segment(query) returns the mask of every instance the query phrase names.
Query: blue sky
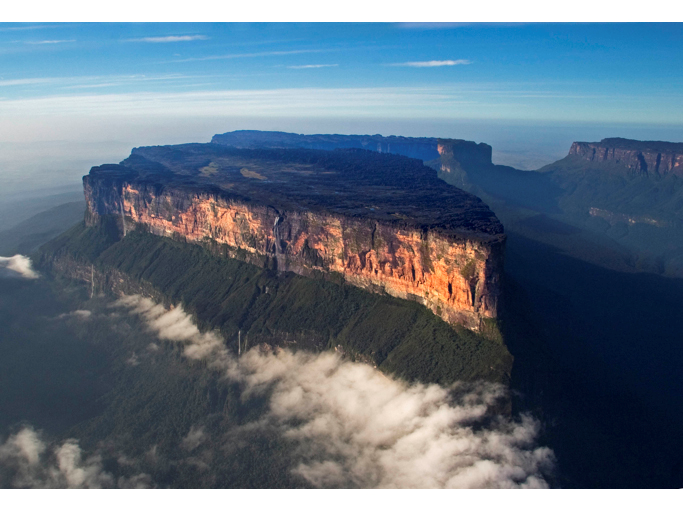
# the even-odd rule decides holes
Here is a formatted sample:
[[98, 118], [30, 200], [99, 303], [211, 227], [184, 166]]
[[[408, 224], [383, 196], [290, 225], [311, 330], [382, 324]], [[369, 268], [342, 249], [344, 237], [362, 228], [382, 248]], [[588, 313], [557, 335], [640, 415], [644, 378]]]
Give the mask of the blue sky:
[[411, 118], [525, 119], [547, 121], [586, 121], [679, 124], [683, 97], [683, 24], [566, 24], [484, 25], [311, 24], [6, 24], [0, 27], [0, 110], [31, 112], [42, 109], [80, 113], [79, 104], [90, 110], [132, 109], [149, 113], [169, 112], [207, 114], [217, 109], [255, 115], [372, 116]]
[[59, 183], [65, 176], [75, 184], [91, 165], [123, 160], [133, 146], [209, 141], [212, 134], [237, 129], [272, 129], [305, 133], [372, 133], [463, 138], [494, 145], [494, 161], [532, 170], [565, 155], [572, 141], [617, 136], [646, 139], [683, 140], [683, 24], [343, 24], [197, 24], [193, 23], [61, 24], [0, 23], [0, 172], [4, 178], [2, 194], [29, 185], [28, 175], [43, 185]]

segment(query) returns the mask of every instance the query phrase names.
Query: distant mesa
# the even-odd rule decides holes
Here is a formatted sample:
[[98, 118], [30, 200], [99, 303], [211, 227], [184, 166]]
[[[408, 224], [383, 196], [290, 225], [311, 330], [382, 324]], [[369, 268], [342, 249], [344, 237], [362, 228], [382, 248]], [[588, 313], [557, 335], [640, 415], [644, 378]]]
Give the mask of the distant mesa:
[[396, 154], [429, 162], [446, 161], [450, 163], [449, 172], [456, 168], [464, 170], [492, 166], [492, 147], [488, 144], [458, 139], [404, 137], [400, 136], [366, 135], [348, 135], [326, 134], [306, 135], [274, 131], [241, 130], [214, 135], [211, 143], [240, 148], [300, 148], [324, 150], [347, 149], [363, 149], [381, 153]]
[[327, 134], [304, 135], [292, 133], [273, 131], [240, 130], [216, 135], [212, 138], [212, 143], [241, 148], [300, 148], [324, 150], [346, 149], [351, 148], [371, 150], [376, 152], [401, 155], [426, 161], [436, 160], [440, 157], [444, 145], [454, 146], [450, 149], [468, 159], [469, 153], [473, 151], [477, 158], [486, 158], [487, 151], [489, 163], [491, 156], [491, 146], [462, 140], [421, 137], [384, 136], [380, 135], [349, 135]]
[[589, 162], [613, 164], [632, 172], [650, 175], [664, 176], [668, 174], [683, 175], [683, 143], [677, 143], [658, 141], [640, 141], [621, 138], [607, 138], [597, 142], [574, 142], [571, 146], [568, 157], [578, 157]]
[[492, 147], [488, 144], [456, 139], [438, 139], [438, 151], [442, 162], [449, 161], [456, 164], [463, 169], [480, 168], [493, 167], [492, 156]]

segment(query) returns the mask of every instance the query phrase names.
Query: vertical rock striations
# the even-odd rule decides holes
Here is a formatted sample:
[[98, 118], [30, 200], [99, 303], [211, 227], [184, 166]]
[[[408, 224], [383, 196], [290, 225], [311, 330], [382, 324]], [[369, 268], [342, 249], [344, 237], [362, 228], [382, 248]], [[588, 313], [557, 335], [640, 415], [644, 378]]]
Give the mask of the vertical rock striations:
[[573, 142], [568, 155], [578, 157], [589, 162], [614, 164], [636, 174], [663, 176], [668, 174], [683, 175], [683, 143], [677, 143], [653, 141], [640, 141], [618, 138], [607, 138], [598, 143], [578, 142]]

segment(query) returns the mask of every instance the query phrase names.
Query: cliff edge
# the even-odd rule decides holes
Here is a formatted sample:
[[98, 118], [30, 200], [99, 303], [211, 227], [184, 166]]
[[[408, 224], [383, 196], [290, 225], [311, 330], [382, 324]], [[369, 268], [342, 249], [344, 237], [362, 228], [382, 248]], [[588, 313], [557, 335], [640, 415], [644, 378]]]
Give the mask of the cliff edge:
[[621, 138], [606, 138], [597, 143], [583, 142], [573, 142], [569, 152], [569, 157], [575, 156], [589, 162], [600, 163], [611, 163], [631, 172], [639, 174], [662, 176], [673, 174], [679, 176], [683, 176], [683, 143], [677, 143], [657, 141], [640, 141]]

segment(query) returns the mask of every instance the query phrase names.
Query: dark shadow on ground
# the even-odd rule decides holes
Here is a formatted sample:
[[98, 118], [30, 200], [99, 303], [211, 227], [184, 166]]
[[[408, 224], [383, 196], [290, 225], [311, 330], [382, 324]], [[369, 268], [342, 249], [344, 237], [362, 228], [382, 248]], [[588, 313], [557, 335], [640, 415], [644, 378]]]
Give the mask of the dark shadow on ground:
[[556, 452], [560, 464], [556, 484], [563, 487], [601, 488], [683, 487], [683, 405], [680, 400], [683, 390], [683, 347], [680, 333], [683, 297], [683, 280], [664, 278], [652, 274], [616, 272], [569, 257], [552, 247], [512, 233], [509, 237], [506, 256], [506, 309], [502, 319], [507, 343], [515, 358], [512, 379], [514, 388], [522, 392], [515, 402], [518, 410], [529, 408], [542, 419], [546, 428], [544, 439]]

